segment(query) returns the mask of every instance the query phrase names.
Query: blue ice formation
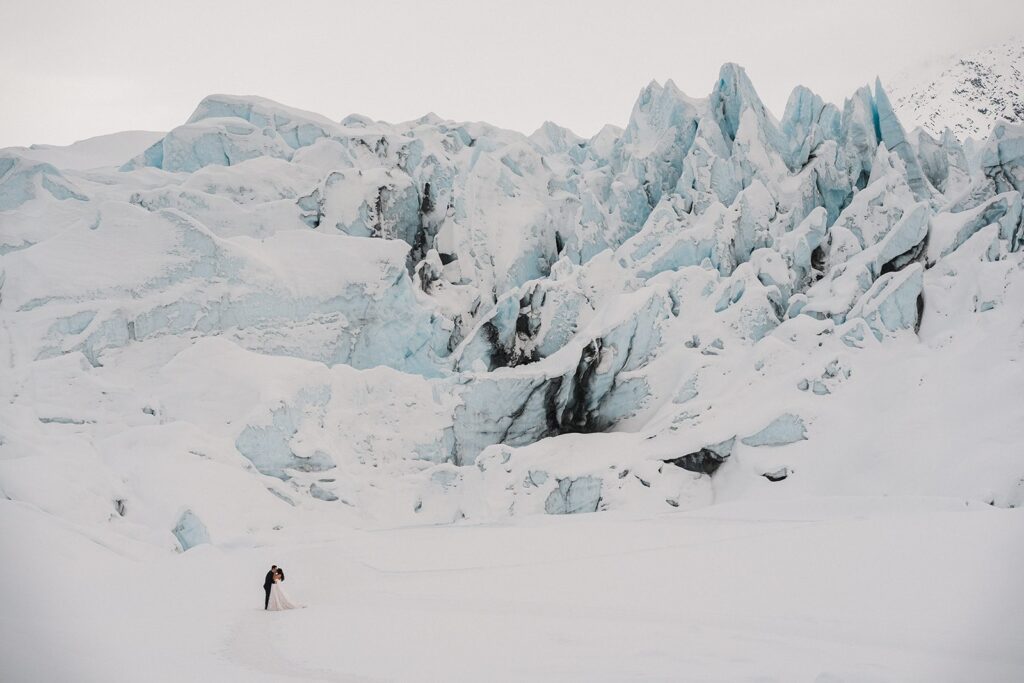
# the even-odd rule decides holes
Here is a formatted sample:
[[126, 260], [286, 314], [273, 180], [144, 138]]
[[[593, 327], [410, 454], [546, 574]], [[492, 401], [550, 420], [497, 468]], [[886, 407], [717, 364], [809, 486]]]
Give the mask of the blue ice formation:
[[787, 445], [807, 438], [803, 420], [798, 416], [790, 413], [786, 413], [776, 418], [766, 426], [754, 434], [741, 439], [742, 444], [755, 447]]
[[594, 512], [598, 510], [601, 499], [602, 482], [600, 478], [591, 476], [583, 476], [575, 479], [564, 478], [557, 480], [557, 486], [549, 495], [545, 501], [544, 508], [547, 514], [572, 514], [586, 512]]
[[[804, 87], [794, 89], [779, 120], [767, 110], [742, 67], [726, 64], [705, 98], [689, 98], [670, 81], [642, 88], [624, 129], [607, 126], [588, 139], [547, 121], [530, 137], [477, 122], [453, 122], [432, 114], [396, 125], [353, 114], [338, 122], [258, 98], [213, 95], [203, 100], [190, 118], [114, 172], [83, 175], [32, 160], [16, 150], [0, 152], [0, 218], [3, 222], [0, 306], [20, 330], [17, 362], [79, 353], [97, 369], [124, 348], [168, 338], [221, 337], [250, 351], [363, 370], [383, 366], [432, 384], [442, 437], [400, 456], [467, 467], [489, 446], [521, 447], [564, 434], [648, 430], [650, 462], [678, 464], [663, 479], [707, 480], [730, 455], [736, 420], [724, 418], [726, 399], [706, 392], [705, 377], [754, 353], [761, 374], [788, 348], [817, 348], [835, 341], [846, 354], [915, 334], [932, 303], [965, 279], [963, 261], [999, 263], [1024, 247], [1024, 127], [999, 122], [986, 142], [963, 144], [949, 133], [937, 138], [903, 128], [881, 83], [859, 89], [837, 107]], [[330, 395], [315, 381], [238, 429], [234, 446], [258, 472], [300, 487], [295, 473], [341, 465], [340, 454], [299, 448], [305, 415], [322, 415]], [[589, 508], [601, 495], [583, 478], [559, 469], [555, 509]], [[802, 418], [787, 413], [742, 441], [749, 446], [781, 445], [804, 435]], [[836, 391], [835, 382], [796, 376], [804, 401]], [[999, 281], [976, 295], [979, 310], [993, 306], [999, 295]], [[298, 493], [324, 498], [335, 493], [304, 480]], [[682, 500], [675, 490], [658, 492], [662, 500]], [[101, 259], [122, 249], [130, 258]]]
[[923, 267], [919, 264], [914, 264], [899, 272], [889, 273], [878, 279], [866, 293], [851, 313], [851, 316], [864, 318], [878, 340], [899, 331], [916, 329], [920, 319], [923, 282]]
[[173, 533], [181, 547], [182, 551], [186, 551], [200, 544], [209, 544], [211, 541], [207, 529], [198, 516], [190, 509], [186, 509], [180, 516], [178, 521], [173, 530]]
[[984, 176], [994, 184], [996, 191], [1003, 192], [1014, 190], [1024, 193], [1024, 137], [1021, 133], [1021, 126], [1003, 122], [997, 122], [981, 153], [979, 162]]
[[56, 201], [73, 200], [84, 202], [88, 201], [88, 197], [78, 190], [74, 186], [57, 168], [50, 164], [30, 161], [12, 154], [0, 153], [0, 212], [14, 210], [31, 200], [41, 196], [48, 196]]
[[319, 450], [309, 455], [299, 456], [292, 449], [290, 442], [299, 429], [307, 411], [323, 411], [330, 398], [330, 388], [325, 386], [301, 390], [292, 401], [284, 403], [271, 410], [270, 424], [248, 425], [241, 431], [235, 442], [236, 449], [255, 466], [260, 473], [284, 480], [291, 478], [288, 469], [303, 472], [319, 472], [334, 468], [335, 464], [329, 455]]

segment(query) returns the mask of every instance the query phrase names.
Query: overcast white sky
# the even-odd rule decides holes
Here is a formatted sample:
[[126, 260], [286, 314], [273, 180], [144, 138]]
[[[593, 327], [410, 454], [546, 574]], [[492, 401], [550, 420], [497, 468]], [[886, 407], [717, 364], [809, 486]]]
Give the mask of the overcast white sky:
[[1024, 2], [1013, 0], [848, 1], [728, 2], [568, 2], [521, 0], [513, 2], [348, 2], [280, 0], [274, 2], [198, 0], [180, 2], [0, 0], [0, 147], [36, 143], [63, 144], [100, 134], [129, 129], [167, 130], [185, 121], [201, 98], [209, 93], [256, 94], [337, 119], [354, 112], [389, 121], [409, 120], [430, 111], [455, 120], [480, 120], [529, 133], [547, 118], [589, 137], [605, 123], [625, 124], [638, 90], [650, 80], [673, 79], [688, 95], [706, 96], [725, 60], [743, 64], [768, 106], [780, 116], [791, 87], [801, 82], [837, 104], [859, 85], [940, 55], [968, 52], [1024, 31]]

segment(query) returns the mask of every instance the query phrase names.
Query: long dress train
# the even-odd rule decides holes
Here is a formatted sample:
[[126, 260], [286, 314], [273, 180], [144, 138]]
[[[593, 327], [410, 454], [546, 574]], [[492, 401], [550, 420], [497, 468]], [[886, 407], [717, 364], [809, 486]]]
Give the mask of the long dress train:
[[270, 598], [268, 606], [268, 610], [272, 611], [276, 611], [300, 608], [304, 606], [292, 602], [284, 591], [281, 582], [276, 582], [272, 584]]

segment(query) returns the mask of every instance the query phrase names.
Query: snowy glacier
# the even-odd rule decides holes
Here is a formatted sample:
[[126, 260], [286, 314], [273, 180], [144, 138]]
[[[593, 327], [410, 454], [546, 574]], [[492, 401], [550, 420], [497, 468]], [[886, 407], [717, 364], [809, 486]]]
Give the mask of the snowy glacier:
[[687, 97], [671, 80], [642, 88], [624, 129], [608, 126], [587, 140], [549, 121], [531, 135], [430, 115], [396, 125], [353, 114], [340, 122], [260, 98], [211, 94], [183, 124], [154, 140], [147, 134], [94, 142], [97, 165], [83, 164], [80, 153], [31, 148], [0, 149], [0, 485], [4, 506], [41, 512], [60, 521], [52, 536], [76, 532], [135, 558], [177, 553], [193, 559], [286, 537], [326, 543], [339, 528], [502, 523], [532, 515], [611, 514], [660, 515], [763, 503], [778, 510], [806, 497], [935, 500], [1007, 512], [1024, 505], [1024, 368], [1024, 125], [999, 121], [984, 141], [905, 130], [880, 81], [859, 89], [839, 107], [798, 86], [779, 120], [765, 107], [742, 67], [727, 63], [706, 98]]
[[[647, 490], [617, 497], [623, 483], [565, 441], [569, 434], [600, 434], [587, 449], [611, 447], [609, 464], [655, 463], [657, 480], [670, 462], [706, 475], [696, 483], [710, 490], [745, 458], [743, 446], [821, 444], [842, 434], [819, 425], [837, 412], [860, 410], [841, 397], [880, 358], [900, 356], [909, 344], [936, 360], [951, 349], [969, 350], [979, 313], [1012, 329], [1020, 283], [1024, 132], [1007, 122], [967, 150], [951, 135], [938, 147], [922, 146], [903, 130], [880, 81], [859, 90], [839, 108], [798, 86], [780, 122], [765, 108], [742, 67], [726, 64], [707, 99], [688, 98], [671, 81], [642, 89], [625, 130], [607, 127], [588, 141], [549, 121], [530, 137], [478, 123], [456, 123], [433, 115], [396, 125], [352, 115], [340, 123], [263, 99], [216, 95], [204, 99], [189, 120], [119, 165], [61, 169], [18, 148], [3, 151], [2, 319], [7, 338], [8, 431], [3, 450], [54, 439], [91, 453], [140, 429], [191, 429], [222, 447], [179, 445], [232, 466], [295, 505], [320, 506], [330, 497], [373, 519], [379, 506], [419, 519], [440, 521], [497, 514], [485, 491], [503, 470], [544, 472], [528, 484], [560, 499], [559, 510], [591, 507], [568, 504], [573, 480], [604, 482], [595, 509], [649, 504]], [[968, 481], [922, 489], [989, 497], [1009, 506], [1023, 502], [1014, 459], [994, 452]], [[244, 370], [259, 358], [281, 358], [279, 388], [234, 394]], [[45, 411], [33, 386], [73, 379], [81, 389]], [[206, 354], [218, 359], [221, 388], [167, 370], [210, 366]], [[236, 416], [210, 425], [173, 396], [189, 395], [214, 413]], [[508, 448], [506, 467], [468, 470], [493, 447]], [[446, 463], [457, 473], [438, 496], [428, 468]], [[353, 386], [378, 386], [384, 371], [390, 389], [355, 399]], [[960, 258], [979, 235], [986, 235], [983, 259]], [[373, 374], [355, 384], [332, 373], [339, 368]], [[132, 506], [203, 506], [169, 497]], [[358, 483], [382, 469], [384, 480], [368, 488]], [[178, 520], [168, 518], [152, 531], [168, 534]], [[107, 464], [103, 476], [118, 478], [118, 465]], [[354, 430], [350, 421], [386, 420]], [[980, 289], [968, 303], [960, 289]], [[714, 449], [737, 438], [743, 447]]]
[[[211, 95], [186, 122], [118, 166], [61, 169], [14, 147], [2, 153], [2, 323], [7, 336], [8, 416], [39, 414], [38, 397], [17, 390], [79, 367], [83, 387], [122, 380], [117, 401], [69, 394], [68, 403], [33, 421], [9, 418], [10, 428], [37, 444], [54, 437], [90, 452], [115, 433], [195, 422], [169, 408], [165, 394], [213, 389], [177, 381], [165, 369], [212, 352], [226, 364], [253, 365], [255, 354], [296, 359], [282, 366], [282, 389], [231, 399], [237, 418], [201, 432], [228, 445], [214, 457], [277, 480], [264, 487], [311, 506], [362, 477], [316, 477], [343, 467], [388, 467], [387, 497], [409, 495], [408, 509], [428, 518], [419, 471], [427, 462], [468, 468], [492, 446], [511, 447], [509, 462], [527, 461], [531, 446], [572, 433], [621, 433], [620, 461], [678, 462], [737, 436], [745, 443], [790, 443], [824, 437], [815, 422], [840, 409], [807, 396], [840, 397], [835, 384], [860, 366], [912, 344], [939, 354], [946, 345], [968, 344], [974, 316], [985, 311], [1012, 327], [1021, 261], [1024, 133], [1005, 122], [967, 150], [951, 135], [938, 146], [919, 144], [903, 130], [881, 83], [858, 90], [839, 108], [799, 86], [776, 122], [741, 67], [726, 65], [708, 98], [687, 97], [671, 82], [643, 87], [625, 130], [608, 127], [586, 140], [550, 122], [529, 137], [480, 123], [456, 123], [433, 116], [393, 125], [352, 115], [340, 123], [261, 98]], [[361, 407], [411, 431], [409, 438], [356, 442], [341, 404], [353, 389], [327, 371], [341, 367], [357, 372], [393, 372], [389, 383], [429, 395], [383, 406], [370, 394]], [[544, 494], [574, 476], [598, 476], [572, 449], [546, 446]], [[983, 469], [989, 495], [1016, 504], [1022, 496], [1010, 462]], [[487, 476], [465, 475], [444, 488], [444, 497], [472, 504]], [[944, 300], [970, 281], [986, 293], [968, 307]], [[989, 235], [983, 259], [965, 264], [958, 254], [979, 234]], [[375, 505], [348, 492], [342, 499], [368, 515]], [[802, 375], [784, 393], [769, 386], [782, 375]], [[131, 403], [164, 404], [138, 417]], [[948, 287], [939, 273], [955, 271], [959, 287]], [[578, 465], [555, 477], [567, 458]], [[81, 364], [57, 364], [57, 359], [77, 356]], [[846, 376], [828, 376], [838, 363]]]

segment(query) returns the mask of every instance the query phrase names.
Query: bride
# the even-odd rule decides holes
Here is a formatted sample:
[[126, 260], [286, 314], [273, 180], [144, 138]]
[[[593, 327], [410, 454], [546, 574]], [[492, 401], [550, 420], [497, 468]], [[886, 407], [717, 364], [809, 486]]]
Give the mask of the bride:
[[273, 576], [273, 585], [272, 583], [268, 606], [268, 610], [275, 611], [285, 610], [299, 608], [304, 606], [292, 602], [284, 591], [283, 586], [284, 577], [281, 569], [277, 569]]

